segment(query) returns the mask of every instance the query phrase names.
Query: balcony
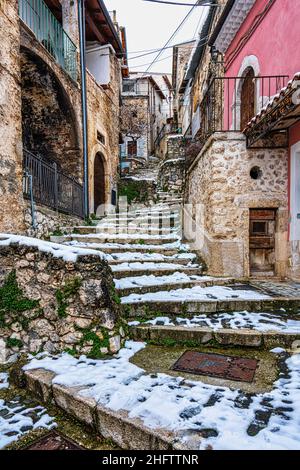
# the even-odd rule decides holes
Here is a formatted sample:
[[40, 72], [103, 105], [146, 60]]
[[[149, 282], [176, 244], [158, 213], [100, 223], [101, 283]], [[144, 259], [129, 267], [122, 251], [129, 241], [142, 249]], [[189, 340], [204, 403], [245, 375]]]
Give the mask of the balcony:
[[75, 45], [64, 30], [62, 26], [47, 6], [43, 0], [19, 0], [19, 15], [21, 19], [33, 32], [38, 40], [45, 48], [55, 60], [69, 75], [73, 80], [77, 81], [77, 53]]
[[289, 77], [285, 75], [255, 77], [250, 73], [243, 77], [216, 77], [211, 81], [200, 105], [200, 127], [196, 138], [204, 143], [209, 136], [216, 132], [242, 132], [247, 125], [268, 103], [286, 84]]

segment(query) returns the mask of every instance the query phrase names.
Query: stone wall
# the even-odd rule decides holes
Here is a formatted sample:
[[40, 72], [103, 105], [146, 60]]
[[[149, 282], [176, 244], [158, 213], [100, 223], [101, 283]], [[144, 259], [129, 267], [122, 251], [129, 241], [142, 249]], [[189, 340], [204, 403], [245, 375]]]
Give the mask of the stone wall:
[[46, 239], [55, 232], [63, 231], [64, 227], [72, 227], [82, 225], [83, 221], [80, 218], [73, 216], [54, 211], [48, 208], [43, 206], [35, 205], [35, 213], [36, 227], [34, 230], [32, 223], [32, 219], [31, 208], [30, 204], [27, 200], [25, 203], [25, 214], [24, 218], [26, 227], [26, 234], [31, 237], [35, 237], [41, 239]]
[[18, 2], [15, 0], [0, 0], [0, 41], [1, 45], [0, 52], [0, 197], [1, 201], [0, 214], [0, 231], [14, 231], [18, 234], [24, 230], [22, 188], [22, 146], [21, 101], [19, 51], [20, 45], [18, 15]]
[[162, 140], [166, 140], [166, 155], [160, 166], [160, 169], [158, 179], [158, 185], [163, 191], [170, 192], [176, 192], [180, 193], [183, 191], [185, 179], [185, 157], [184, 148], [182, 140], [182, 136], [167, 136]]
[[[245, 137], [240, 133], [218, 133], [210, 137], [189, 170], [187, 176], [185, 201], [191, 204], [194, 218], [197, 210], [201, 215], [202, 222], [197, 227], [198, 240], [196, 249], [200, 252], [208, 266], [209, 273], [215, 275], [238, 276], [249, 276], [249, 208], [277, 208], [276, 230], [275, 271], [277, 275], [282, 276], [286, 275], [287, 259], [287, 238], [288, 204], [287, 196], [288, 166], [287, 151], [282, 149], [252, 149], [246, 149]], [[251, 179], [249, 170], [255, 166], [259, 167], [262, 175], [257, 179]]]
[[[117, 57], [110, 51], [111, 80], [109, 85], [105, 89], [99, 85], [91, 74], [87, 72], [87, 90], [88, 112], [88, 144], [89, 166], [90, 204], [90, 210], [95, 212], [94, 203], [94, 163], [97, 153], [101, 154], [104, 163], [105, 181], [105, 202], [111, 204], [111, 193], [112, 189], [116, 190], [119, 172], [118, 173], [119, 159], [119, 137], [120, 129], [119, 120], [120, 106], [119, 102], [121, 75], [120, 63]], [[104, 138], [104, 143], [98, 140], [99, 132]]]
[[[121, 347], [121, 341], [125, 334], [126, 325], [122, 326], [119, 314], [118, 299], [114, 290], [112, 273], [106, 261], [96, 255], [78, 256], [76, 261], [66, 261], [62, 258], [56, 257], [50, 252], [40, 250], [32, 246], [24, 246], [31, 241], [27, 239], [24, 243], [12, 243], [7, 247], [0, 243], [0, 361], [5, 362], [21, 352], [37, 353], [44, 350], [53, 353], [67, 349], [74, 354], [87, 354], [97, 358], [103, 354], [116, 352]], [[47, 248], [50, 243], [44, 242], [43, 249]]]
[[[149, 100], [148, 96], [140, 95], [122, 95], [121, 124], [121, 129], [125, 144], [126, 144], [132, 140], [131, 136], [138, 137], [137, 146], [137, 156], [146, 158], [148, 157], [150, 142], [149, 108]], [[125, 156], [128, 156], [127, 149], [125, 149]]]

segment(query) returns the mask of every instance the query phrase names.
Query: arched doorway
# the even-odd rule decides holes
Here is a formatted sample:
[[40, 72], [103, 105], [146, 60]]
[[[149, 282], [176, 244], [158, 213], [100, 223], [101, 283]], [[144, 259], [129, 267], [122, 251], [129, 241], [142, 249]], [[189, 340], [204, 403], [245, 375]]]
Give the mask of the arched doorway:
[[94, 164], [94, 212], [97, 213], [97, 209], [101, 206], [105, 204], [105, 195], [106, 191], [105, 182], [105, 167], [104, 158], [102, 154], [98, 152], [95, 157]]
[[23, 147], [32, 153], [41, 156], [45, 160], [54, 161], [63, 172], [70, 176], [80, 179], [82, 175], [82, 160], [80, 146], [79, 130], [77, 124], [76, 114], [68, 95], [60, 81], [49, 65], [45, 63], [41, 57], [25, 47], [21, 47], [21, 80], [22, 114]]
[[255, 79], [254, 81], [255, 76], [253, 68], [249, 67], [244, 76], [241, 91], [241, 132], [245, 128], [248, 122], [254, 117], [255, 113]]

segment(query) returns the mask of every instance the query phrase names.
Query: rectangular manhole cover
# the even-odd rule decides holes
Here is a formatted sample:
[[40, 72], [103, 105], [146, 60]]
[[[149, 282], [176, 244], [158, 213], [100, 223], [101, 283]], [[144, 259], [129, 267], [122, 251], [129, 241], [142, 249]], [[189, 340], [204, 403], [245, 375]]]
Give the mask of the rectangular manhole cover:
[[57, 432], [53, 431], [48, 434], [38, 439], [22, 449], [25, 450], [52, 450], [56, 451], [61, 450], [83, 450], [85, 449], [72, 440], [62, 435]]
[[173, 370], [195, 374], [221, 378], [235, 381], [252, 382], [257, 367], [258, 361], [254, 359], [243, 358], [211, 353], [202, 353], [195, 351], [186, 351], [176, 362], [172, 368]]

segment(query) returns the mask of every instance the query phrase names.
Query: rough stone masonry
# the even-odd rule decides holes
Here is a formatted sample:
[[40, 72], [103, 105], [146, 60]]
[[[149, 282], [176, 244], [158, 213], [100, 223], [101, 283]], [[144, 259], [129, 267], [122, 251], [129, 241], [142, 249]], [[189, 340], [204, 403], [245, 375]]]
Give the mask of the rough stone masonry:
[[37, 353], [43, 351], [54, 353], [65, 350], [72, 354], [85, 354], [91, 357], [100, 357], [109, 353], [115, 353], [120, 349], [127, 325], [120, 318], [120, 310], [114, 288], [112, 273], [107, 262], [96, 255], [78, 256], [77, 262], [69, 262], [42, 251], [35, 247], [13, 243], [8, 246], [0, 246], [1, 265], [0, 270], [0, 364], [12, 361], [22, 352]]

